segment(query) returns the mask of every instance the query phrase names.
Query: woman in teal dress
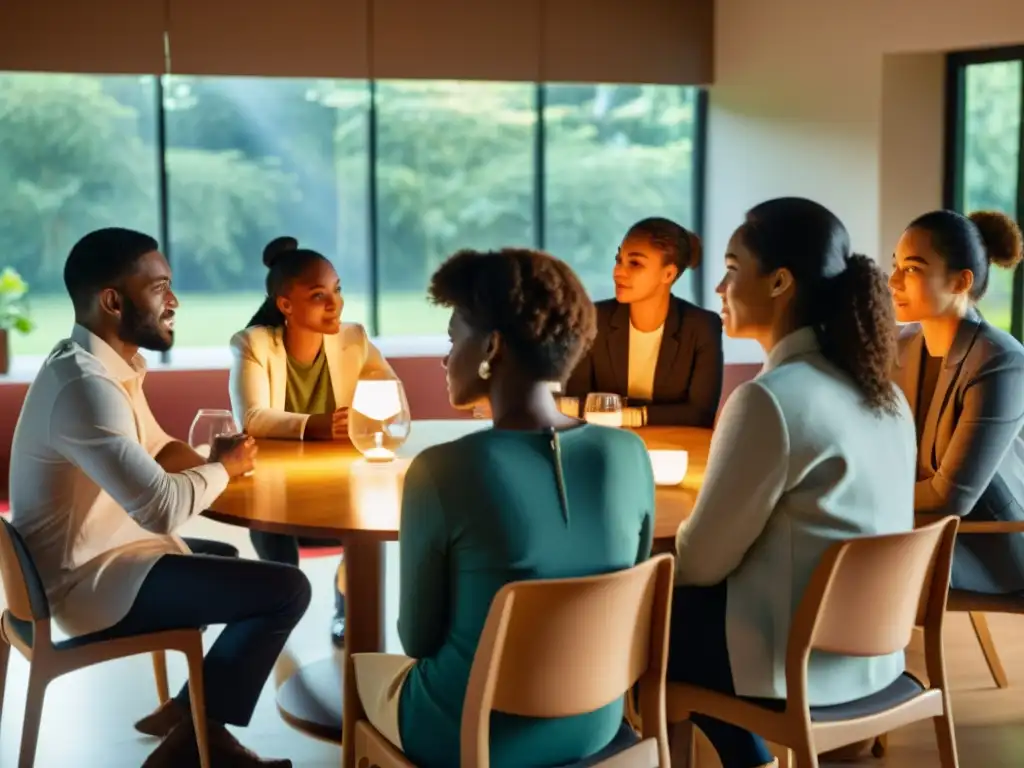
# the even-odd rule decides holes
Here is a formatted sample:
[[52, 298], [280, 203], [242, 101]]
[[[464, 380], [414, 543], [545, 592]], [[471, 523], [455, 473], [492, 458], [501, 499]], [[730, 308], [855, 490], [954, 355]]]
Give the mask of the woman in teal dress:
[[[463, 251], [450, 258], [431, 278], [431, 301], [452, 310], [449, 326], [451, 349], [445, 360], [450, 401], [464, 410], [486, 400], [493, 415], [493, 427], [424, 451], [412, 462], [405, 481], [399, 541], [401, 554], [399, 632], [406, 655], [362, 654], [354, 656], [357, 688], [371, 723], [418, 766], [436, 768], [458, 766], [462, 707], [473, 659], [492, 600], [502, 586], [520, 580], [580, 577], [629, 568], [650, 556], [655, 484], [643, 440], [629, 431], [590, 425], [560, 413], [547, 382], [563, 380], [595, 337], [595, 310], [576, 276], [564, 262], [536, 251], [508, 249], [489, 253]], [[621, 699], [592, 713], [567, 718], [537, 719], [494, 713], [491, 723], [491, 764], [497, 768], [563, 767], [598, 753], [613, 741], [623, 722]]]

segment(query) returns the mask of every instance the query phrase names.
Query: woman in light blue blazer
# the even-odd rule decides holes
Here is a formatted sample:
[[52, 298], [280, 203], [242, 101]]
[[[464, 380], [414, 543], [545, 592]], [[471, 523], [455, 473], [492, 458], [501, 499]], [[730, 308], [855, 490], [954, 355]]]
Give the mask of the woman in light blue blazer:
[[[856, 537], [912, 530], [916, 443], [909, 406], [888, 375], [895, 355], [894, 320], [884, 274], [869, 258], [851, 253], [849, 235], [840, 220], [821, 205], [804, 199], [784, 198], [757, 205], [731, 238], [725, 258], [726, 275], [718, 286], [724, 330], [730, 337], [757, 339], [768, 357], [759, 377], [738, 387], [726, 403], [713, 437], [704, 482], [693, 515], [677, 534], [677, 584], [673, 602], [669, 678], [744, 697], [781, 701], [786, 698], [785, 659], [791, 619], [825, 550], [836, 542]], [[869, 696], [898, 683], [904, 669], [903, 652], [876, 658], [811, 655], [807, 689], [811, 706], [837, 705]], [[775, 765], [761, 737], [709, 718], [694, 716], [694, 721], [716, 748], [725, 768], [751, 768]]]
[[[990, 263], [1011, 270], [1021, 261], [1021, 230], [1013, 220], [999, 212], [977, 212], [968, 217], [940, 209], [917, 218], [902, 235], [894, 253], [890, 285], [897, 320], [908, 324], [900, 333], [895, 377], [915, 414], [919, 448], [914, 503], [918, 515], [957, 515], [969, 521], [1022, 522], [1024, 513], [1024, 346], [1009, 334], [987, 323], [976, 306], [988, 288]], [[980, 593], [1010, 593], [1024, 591], [1024, 533], [961, 535], [956, 541], [951, 586]]]

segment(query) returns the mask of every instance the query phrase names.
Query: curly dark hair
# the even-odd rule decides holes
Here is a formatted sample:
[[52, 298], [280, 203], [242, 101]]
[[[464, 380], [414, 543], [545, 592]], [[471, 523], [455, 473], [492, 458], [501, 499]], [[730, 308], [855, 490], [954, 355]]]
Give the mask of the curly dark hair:
[[471, 326], [482, 333], [497, 332], [527, 374], [539, 380], [563, 380], [591, 345], [596, 335], [596, 310], [578, 277], [568, 265], [548, 253], [527, 249], [507, 248], [488, 252], [465, 250], [457, 252], [442, 264], [430, 279], [429, 296], [434, 304], [460, 311]]
[[873, 260], [866, 256], [851, 253], [849, 234], [842, 222], [823, 205], [801, 198], [781, 198], [762, 203], [749, 211], [740, 232], [741, 239], [757, 259], [763, 272], [784, 268], [792, 273], [796, 286], [796, 307], [799, 321], [814, 328], [823, 353], [830, 361], [849, 375], [872, 410], [890, 413], [898, 413], [898, 397], [891, 379], [891, 369], [896, 356], [895, 316], [885, 274]]

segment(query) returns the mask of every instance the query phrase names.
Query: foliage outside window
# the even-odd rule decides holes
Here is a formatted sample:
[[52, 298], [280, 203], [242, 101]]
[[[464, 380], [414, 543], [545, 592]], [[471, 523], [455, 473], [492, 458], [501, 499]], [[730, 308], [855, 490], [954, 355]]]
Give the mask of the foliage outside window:
[[[97, 227], [121, 225], [168, 237], [167, 249], [182, 305], [176, 328], [177, 348], [225, 348], [231, 333], [243, 327], [260, 302], [265, 274], [259, 258], [264, 244], [277, 235], [290, 234], [333, 259], [346, 295], [345, 317], [386, 335], [443, 334], [446, 317], [424, 301], [428, 274], [458, 247], [542, 246], [573, 264], [596, 299], [611, 295], [611, 269], [617, 245], [628, 226], [643, 216], [662, 215], [693, 227], [696, 89], [672, 86], [487, 83], [452, 81], [367, 81], [222, 77], [155, 77], [0, 73], [0, 253], [32, 286], [33, 315], [38, 328], [13, 342], [15, 354], [45, 354], [69, 329], [73, 318], [60, 275], [69, 249], [82, 234]], [[160, 172], [167, 174], [166, 222], [161, 218]], [[160, 119], [166, 126], [163, 152], [158, 141]], [[371, 101], [376, 115], [376, 134], [371, 142]], [[373, 298], [378, 306], [379, 327], [373, 328]], [[691, 282], [680, 281], [679, 292], [689, 294]]]
[[[962, 125], [962, 167], [959, 176], [961, 187], [958, 191], [959, 208], [966, 214], [980, 210], [997, 210], [1019, 218], [1021, 214], [1017, 209], [1018, 187], [1021, 174], [1020, 139], [1021, 121], [1022, 61], [1017, 60], [988, 62], [966, 65], [964, 73], [963, 102], [960, 106]], [[994, 268], [990, 273], [989, 289], [979, 306], [988, 322], [1010, 331], [1013, 300], [1013, 272]]]

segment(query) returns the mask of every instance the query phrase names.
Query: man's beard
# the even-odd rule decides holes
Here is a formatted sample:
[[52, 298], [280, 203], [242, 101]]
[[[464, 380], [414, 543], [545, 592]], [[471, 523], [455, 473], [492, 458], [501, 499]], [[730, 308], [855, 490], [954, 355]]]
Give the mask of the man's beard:
[[164, 352], [169, 350], [173, 344], [173, 331], [166, 331], [161, 325], [159, 316], [143, 314], [135, 303], [128, 296], [121, 294], [123, 307], [121, 322], [118, 335], [121, 341], [146, 349], [159, 352]]

